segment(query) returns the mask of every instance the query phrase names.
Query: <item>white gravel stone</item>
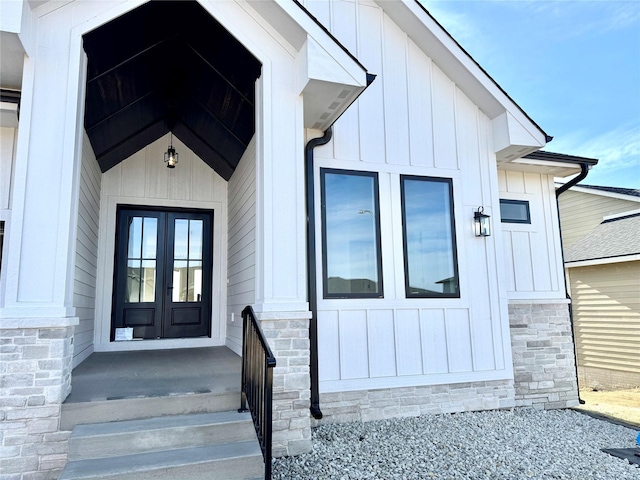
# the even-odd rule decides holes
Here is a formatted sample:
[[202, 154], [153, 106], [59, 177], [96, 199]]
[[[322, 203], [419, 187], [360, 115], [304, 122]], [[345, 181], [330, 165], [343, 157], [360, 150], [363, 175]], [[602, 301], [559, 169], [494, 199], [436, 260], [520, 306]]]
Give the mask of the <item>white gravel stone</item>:
[[313, 451], [299, 456], [276, 459], [273, 464], [273, 479], [328, 479], [453, 479], [509, 479], [640, 480], [640, 468], [628, 462], [601, 452], [601, 448], [632, 448], [636, 446], [637, 431], [594, 418], [572, 410], [537, 410], [526, 407], [507, 411], [490, 411], [426, 416], [360, 423], [325, 425], [312, 431]]

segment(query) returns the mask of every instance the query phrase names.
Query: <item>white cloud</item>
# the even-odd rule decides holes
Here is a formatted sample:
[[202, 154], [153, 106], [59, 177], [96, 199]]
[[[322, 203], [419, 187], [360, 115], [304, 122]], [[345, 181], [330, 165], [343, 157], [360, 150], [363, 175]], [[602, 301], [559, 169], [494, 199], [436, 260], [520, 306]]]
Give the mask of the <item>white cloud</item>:
[[599, 159], [599, 168], [620, 169], [631, 167], [637, 167], [640, 172], [640, 125], [634, 123], [624, 125], [591, 138], [585, 132], [575, 132], [565, 135], [560, 139], [552, 141], [545, 149], [550, 151], [567, 154]]

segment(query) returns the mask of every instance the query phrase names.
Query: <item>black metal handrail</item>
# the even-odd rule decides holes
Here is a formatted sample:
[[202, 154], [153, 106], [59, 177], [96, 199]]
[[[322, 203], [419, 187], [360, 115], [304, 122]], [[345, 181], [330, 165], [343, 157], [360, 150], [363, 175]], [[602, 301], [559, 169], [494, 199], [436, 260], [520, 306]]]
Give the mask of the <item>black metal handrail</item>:
[[273, 369], [276, 365], [276, 360], [267, 342], [261, 327], [256, 319], [255, 314], [251, 306], [247, 306], [242, 312], [243, 322], [243, 347], [241, 397], [241, 405], [239, 412], [250, 411], [263, 455], [265, 466], [265, 480], [271, 480], [272, 454], [272, 401]]

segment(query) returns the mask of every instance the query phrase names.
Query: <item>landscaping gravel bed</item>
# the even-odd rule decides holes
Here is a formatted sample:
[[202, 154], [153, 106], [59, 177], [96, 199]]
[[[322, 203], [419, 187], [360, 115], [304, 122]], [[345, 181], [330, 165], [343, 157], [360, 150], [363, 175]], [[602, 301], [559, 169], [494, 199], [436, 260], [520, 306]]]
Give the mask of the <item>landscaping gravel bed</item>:
[[507, 411], [491, 411], [427, 416], [361, 423], [326, 425], [312, 430], [313, 451], [307, 454], [274, 460], [273, 479], [480, 479], [557, 479], [640, 480], [640, 468], [628, 462], [601, 452], [600, 448], [634, 448], [637, 431], [590, 417], [572, 410], [559, 410], [547, 411], [521, 408]]

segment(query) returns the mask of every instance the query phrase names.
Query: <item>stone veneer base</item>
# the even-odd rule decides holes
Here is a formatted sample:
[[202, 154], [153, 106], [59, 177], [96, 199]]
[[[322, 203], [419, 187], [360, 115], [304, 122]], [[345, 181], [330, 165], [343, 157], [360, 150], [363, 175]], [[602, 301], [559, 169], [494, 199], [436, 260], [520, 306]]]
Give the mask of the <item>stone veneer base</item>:
[[0, 331], [0, 412], [1, 472], [3, 478], [40, 479], [56, 479], [67, 461], [69, 432], [59, 431], [61, 404], [70, 392], [73, 349], [73, 326], [62, 326], [30, 328], [19, 327], [5, 328], [10, 325], [3, 321], [3, 327]]
[[279, 319], [277, 315], [256, 314], [276, 360], [276, 365], [273, 376], [273, 416], [272, 453], [274, 457], [290, 456], [308, 452], [312, 450], [311, 433], [310, 396], [310, 367], [309, 312], [301, 312], [297, 314], [288, 312]]
[[529, 406], [541, 409], [567, 408], [578, 405], [578, 395], [575, 363], [574, 346], [567, 303], [549, 304], [509, 304], [509, 315], [514, 372], [515, 398], [517, 406]]
[[330, 423], [379, 420], [398, 417], [498, 409], [515, 407], [513, 383], [509, 380], [500, 380], [438, 385], [327, 393], [321, 394], [321, 408], [323, 415], [322, 420], [313, 420], [314, 426]]

